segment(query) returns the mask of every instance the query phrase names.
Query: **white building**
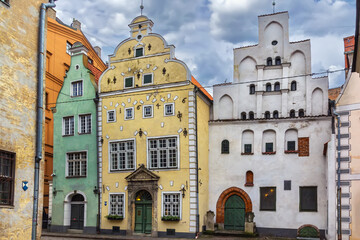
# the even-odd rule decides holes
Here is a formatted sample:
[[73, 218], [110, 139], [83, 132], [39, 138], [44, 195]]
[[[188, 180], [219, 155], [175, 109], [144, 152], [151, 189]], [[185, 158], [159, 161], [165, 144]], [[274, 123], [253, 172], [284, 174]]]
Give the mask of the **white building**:
[[[311, 78], [311, 61], [310, 40], [289, 43], [289, 20], [288, 11], [272, 14], [259, 16], [259, 41], [257, 45], [238, 48], [234, 49], [234, 83], [218, 85], [214, 87], [213, 117], [209, 126], [210, 149], [209, 168], [209, 208], [215, 212], [218, 229], [244, 230], [248, 212], [253, 212], [255, 216], [254, 221], [259, 233], [281, 236], [295, 236], [313, 231], [317, 234], [325, 235], [325, 231], [328, 227], [327, 188], [328, 170], [328, 162], [324, 152], [324, 144], [331, 140], [331, 118], [328, 114], [328, 78]], [[330, 222], [336, 220], [332, 216]]]

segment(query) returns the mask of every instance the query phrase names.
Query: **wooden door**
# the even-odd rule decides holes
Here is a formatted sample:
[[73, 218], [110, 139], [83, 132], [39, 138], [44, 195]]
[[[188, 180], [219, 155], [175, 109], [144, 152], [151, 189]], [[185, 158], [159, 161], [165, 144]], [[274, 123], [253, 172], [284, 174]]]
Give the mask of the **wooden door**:
[[84, 223], [84, 204], [71, 204], [71, 217], [70, 228], [73, 229], [83, 229]]
[[136, 203], [135, 208], [135, 232], [142, 233], [151, 233], [152, 225], [152, 205], [148, 203]]
[[245, 204], [242, 198], [236, 195], [232, 195], [234, 196], [229, 197], [225, 204], [225, 217], [224, 228], [230, 230], [244, 230], [245, 220]]

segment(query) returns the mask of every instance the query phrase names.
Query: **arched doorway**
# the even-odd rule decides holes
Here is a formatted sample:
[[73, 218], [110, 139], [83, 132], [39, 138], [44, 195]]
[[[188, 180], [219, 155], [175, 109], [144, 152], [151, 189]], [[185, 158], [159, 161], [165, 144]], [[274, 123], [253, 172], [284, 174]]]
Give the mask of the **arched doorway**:
[[135, 200], [135, 227], [134, 231], [138, 233], [147, 233], [147, 234], [151, 233], [152, 227], [152, 197], [150, 193], [144, 190], [140, 190], [142, 191], [137, 192]]
[[70, 228], [73, 229], [83, 229], [84, 225], [84, 201], [85, 201], [84, 197], [80, 194], [76, 194], [72, 196], [71, 201], [71, 211]]
[[224, 228], [228, 230], [244, 230], [245, 220], [245, 204], [242, 198], [237, 195], [231, 195], [227, 200], [225, 204]]

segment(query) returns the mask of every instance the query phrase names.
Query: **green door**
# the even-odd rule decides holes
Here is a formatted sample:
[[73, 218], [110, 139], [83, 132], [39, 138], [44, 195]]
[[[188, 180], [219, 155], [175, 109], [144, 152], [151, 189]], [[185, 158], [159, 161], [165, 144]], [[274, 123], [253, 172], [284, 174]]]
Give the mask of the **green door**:
[[234, 196], [229, 197], [225, 204], [225, 217], [224, 228], [228, 230], [244, 230], [245, 220], [245, 204], [242, 198], [236, 195], [232, 195]]
[[142, 191], [137, 194], [137, 195], [135, 203], [135, 232], [142, 233], [151, 233], [152, 227], [152, 203], [151, 196], [147, 191]]

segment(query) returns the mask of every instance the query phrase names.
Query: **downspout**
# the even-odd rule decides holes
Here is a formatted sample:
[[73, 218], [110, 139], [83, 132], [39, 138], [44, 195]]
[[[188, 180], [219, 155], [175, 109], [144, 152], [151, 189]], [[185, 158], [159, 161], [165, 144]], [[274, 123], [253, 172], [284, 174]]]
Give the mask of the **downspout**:
[[197, 97], [198, 87], [195, 86], [194, 90], [195, 106], [195, 122], [196, 140], [196, 200], [197, 198], [196, 203], [197, 207], [196, 208], [196, 235], [198, 236], [200, 230], [199, 207], [199, 168], [198, 149], [198, 127], [197, 108]]
[[338, 165], [337, 174], [337, 213], [338, 211], [337, 217], [338, 227], [337, 231], [338, 235], [338, 240], [341, 240], [342, 238], [341, 227], [341, 195], [340, 176], [340, 157], [341, 153], [340, 146], [340, 118], [339, 114], [335, 111], [335, 107], [333, 107], [333, 113], [336, 117], [337, 121], [337, 161]]
[[96, 185], [97, 183], [97, 189], [98, 189], [96, 194], [98, 195], [98, 207], [97, 222], [96, 229], [97, 233], [100, 233], [100, 206], [101, 208], [100, 201], [100, 186], [99, 182], [100, 178], [99, 173], [99, 165], [100, 167], [99, 160], [99, 142], [98, 129], [99, 125], [98, 118], [98, 110], [99, 96], [97, 92], [96, 93], [96, 98], [94, 98], [94, 100], [96, 107], [96, 139], [97, 157], [97, 180]]
[[33, 213], [32, 222], [32, 240], [36, 239], [37, 230], [38, 214], [39, 188], [39, 183], [40, 163], [42, 156], [43, 144], [42, 146], [43, 130], [43, 98], [44, 70], [45, 38], [45, 24], [46, 8], [52, 8], [56, 6], [54, 2], [56, 0], [49, 0], [49, 3], [42, 3], [40, 10], [39, 36], [38, 43], [38, 60], [37, 79], [38, 83], [37, 90], [37, 105], [36, 128], [36, 143], [35, 162], [34, 185]]

